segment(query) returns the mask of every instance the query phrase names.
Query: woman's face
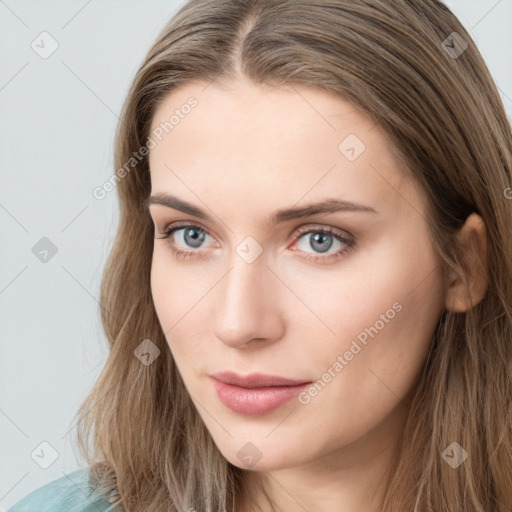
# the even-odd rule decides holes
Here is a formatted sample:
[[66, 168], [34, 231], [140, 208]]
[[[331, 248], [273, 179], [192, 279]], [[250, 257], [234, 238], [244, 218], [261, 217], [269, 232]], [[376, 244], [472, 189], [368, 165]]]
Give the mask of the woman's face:
[[[157, 315], [187, 390], [220, 451], [234, 465], [261, 471], [316, 463], [359, 464], [394, 445], [408, 411], [406, 401], [424, 363], [444, 304], [440, 263], [429, 238], [424, 198], [399, 166], [383, 133], [349, 103], [312, 88], [262, 88], [243, 81], [224, 87], [203, 83], [189, 84], [172, 92], [159, 107], [152, 122], [150, 160], [152, 196], [159, 196], [149, 206], [157, 237], [163, 237], [168, 227], [176, 229], [167, 239], [155, 239], [151, 277], [152, 293]], [[231, 372], [243, 380], [232, 381], [220, 372]], [[267, 376], [293, 380], [297, 385], [287, 384]]]

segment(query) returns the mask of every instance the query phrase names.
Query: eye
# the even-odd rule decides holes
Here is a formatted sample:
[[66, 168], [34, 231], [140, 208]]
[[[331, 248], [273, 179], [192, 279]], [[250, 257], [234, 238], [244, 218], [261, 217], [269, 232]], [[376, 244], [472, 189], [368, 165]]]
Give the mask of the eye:
[[189, 251], [176, 248], [175, 244], [172, 236], [178, 233], [180, 234], [174, 237], [179, 240], [180, 244], [197, 250], [205, 240], [206, 236], [210, 236], [206, 230], [194, 224], [186, 223], [176, 223], [169, 226], [164, 232], [162, 237], [154, 237], [160, 239], [172, 239], [169, 245], [172, 252], [178, 257], [188, 259], [198, 256], [199, 254], [198, 250]]
[[[330, 227], [314, 227], [307, 226], [302, 228], [294, 235], [297, 240], [295, 245], [299, 245], [300, 250], [305, 252], [309, 255], [305, 258], [315, 261], [318, 261], [326, 263], [340, 259], [353, 250], [355, 243], [353, 239], [347, 236], [342, 232]], [[317, 255], [328, 252], [333, 246], [336, 250], [336, 244], [339, 250], [331, 252], [325, 256]], [[310, 249], [317, 252], [317, 254], [312, 254], [307, 252]]]
[[[294, 235], [294, 245], [298, 245], [301, 252], [307, 253], [306, 259], [326, 263], [342, 258], [354, 248], [355, 243], [353, 238], [346, 236], [341, 231], [328, 227], [315, 227], [307, 226], [299, 229]], [[169, 247], [178, 258], [189, 259], [201, 256], [203, 250], [202, 246], [207, 237], [211, 237], [207, 230], [195, 224], [184, 222], [179, 222], [171, 225], [164, 230], [161, 237], [154, 237], [158, 239], [170, 239]], [[337, 244], [338, 250], [327, 253], [332, 247], [336, 248]], [[308, 253], [309, 248], [318, 253], [316, 254]], [[179, 246], [188, 248], [192, 250], [184, 250]]]

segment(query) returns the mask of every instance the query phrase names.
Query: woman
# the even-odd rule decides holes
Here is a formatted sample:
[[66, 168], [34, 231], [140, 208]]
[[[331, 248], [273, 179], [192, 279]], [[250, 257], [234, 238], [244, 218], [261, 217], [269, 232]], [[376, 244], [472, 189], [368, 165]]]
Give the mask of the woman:
[[[498, 91], [472, 39], [449, 9], [438, 1], [332, 0], [191, 0], [172, 18], [148, 53], [130, 88], [116, 138], [116, 178], [122, 217], [102, 282], [102, 321], [112, 349], [100, 378], [79, 412], [78, 440], [90, 469], [75, 473], [82, 497], [61, 479], [62, 490], [46, 486], [46, 495], [61, 495], [51, 510], [90, 510], [97, 510], [164, 511], [428, 511], [512, 511], [511, 379], [512, 349], [512, 133]], [[27, 498], [26, 505], [41, 502], [44, 487]]]

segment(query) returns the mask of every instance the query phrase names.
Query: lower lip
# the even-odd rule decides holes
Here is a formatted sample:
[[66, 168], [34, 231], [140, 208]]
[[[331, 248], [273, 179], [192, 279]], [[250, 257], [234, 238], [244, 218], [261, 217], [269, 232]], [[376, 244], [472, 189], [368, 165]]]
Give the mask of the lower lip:
[[299, 385], [266, 387], [258, 388], [245, 388], [224, 383], [212, 378], [213, 384], [221, 402], [230, 410], [237, 413], [250, 416], [262, 415], [270, 412], [282, 406], [296, 396], [312, 383], [307, 383]]

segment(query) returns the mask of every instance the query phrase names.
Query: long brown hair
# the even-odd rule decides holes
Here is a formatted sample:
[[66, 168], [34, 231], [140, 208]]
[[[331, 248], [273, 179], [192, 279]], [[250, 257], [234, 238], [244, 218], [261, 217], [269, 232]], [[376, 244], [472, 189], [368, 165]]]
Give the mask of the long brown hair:
[[[415, 393], [382, 508], [386, 512], [408, 511], [511, 512], [512, 502], [512, 203], [510, 199], [512, 166], [512, 132], [498, 90], [472, 38], [451, 11], [438, 0], [389, 1], [385, 0], [190, 0], [175, 14], [149, 50], [130, 87], [117, 132], [115, 152], [116, 183], [120, 207], [120, 222], [103, 277], [101, 291], [101, 318], [111, 351], [99, 379], [78, 412], [78, 444], [88, 464], [107, 481], [117, 480], [118, 503], [131, 511], [189, 510], [216, 512], [237, 509], [248, 473], [226, 461], [212, 440], [183, 385], [155, 312], [150, 289], [150, 273], [153, 244], [153, 224], [143, 205], [151, 189], [147, 155], [130, 161], [147, 143], [155, 109], [170, 90], [191, 81], [235, 80], [242, 75], [257, 84], [315, 87], [349, 101], [382, 128], [428, 198], [428, 218], [432, 241], [443, 263], [445, 274], [453, 270], [463, 279], [467, 271], [454, 236], [472, 211], [478, 213], [486, 223], [488, 242], [488, 289], [485, 298], [464, 314], [444, 310]], [[147, 338], [162, 351], [153, 364], [145, 366], [134, 355], [135, 348]], [[442, 459], [442, 452], [453, 442], [459, 443], [470, 456], [455, 470]]]

